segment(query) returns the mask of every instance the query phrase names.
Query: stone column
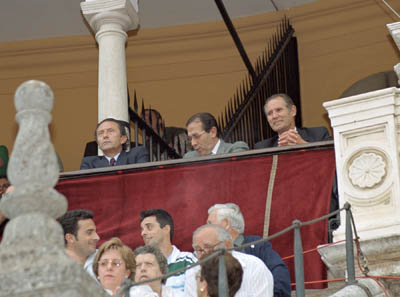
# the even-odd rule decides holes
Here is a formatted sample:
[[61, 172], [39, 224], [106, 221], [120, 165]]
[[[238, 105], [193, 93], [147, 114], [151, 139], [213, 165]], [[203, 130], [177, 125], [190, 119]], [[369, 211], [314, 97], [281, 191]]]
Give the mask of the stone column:
[[3, 197], [0, 201], [0, 211], [10, 220], [6, 226], [0, 246], [0, 296], [14, 297], [47, 296], [105, 296], [102, 289], [81, 266], [68, 258], [64, 251], [64, 243], [62, 227], [54, 220], [64, 214], [67, 208], [67, 200], [53, 188], [58, 180], [59, 171], [55, 152], [50, 140], [48, 126], [51, 120], [50, 112], [53, 105], [53, 93], [47, 85], [38, 81], [30, 81], [21, 85], [17, 90], [15, 96], [16, 118], [19, 124], [19, 129], [8, 166], [8, 176], [15, 190]]
[[[369, 239], [400, 234], [400, 190], [399, 167], [399, 141], [400, 89], [394, 88], [381, 90], [323, 103], [328, 111], [334, 133], [335, 153], [338, 176], [339, 200], [341, 208], [346, 201], [351, 204], [358, 231], [362, 239]], [[334, 234], [334, 241], [344, 239], [345, 225], [345, 215], [342, 211], [341, 218], [342, 225]]]
[[126, 32], [137, 28], [139, 23], [137, 11], [137, 1], [127, 0], [89, 0], [81, 3], [81, 8], [85, 18], [96, 35], [96, 39], [99, 45], [98, 113], [98, 118], [99, 122], [104, 119], [110, 117], [127, 122], [129, 122], [128, 110], [125, 47], [127, 36]]

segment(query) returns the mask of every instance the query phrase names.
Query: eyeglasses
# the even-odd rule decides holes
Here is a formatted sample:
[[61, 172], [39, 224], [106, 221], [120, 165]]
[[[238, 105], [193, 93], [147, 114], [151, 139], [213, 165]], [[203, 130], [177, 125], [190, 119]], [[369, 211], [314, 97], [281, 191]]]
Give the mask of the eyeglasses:
[[218, 241], [216, 244], [212, 245], [205, 245], [205, 247], [203, 248], [198, 247], [194, 246], [193, 247], [196, 257], [197, 256], [201, 254], [205, 254], [210, 252], [214, 250], [222, 241]]
[[124, 262], [120, 260], [116, 259], [104, 259], [98, 262], [99, 266], [103, 267], [107, 267], [110, 262], [112, 264], [110, 265], [114, 268], [120, 267]]
[[192, 135], [188, 137], [188, 141], [191, 141], [193, 139], [197, 140], [200, 139], [201, 136], [205, 133], [207, 132], [203, 130], [202, 132], [196, 134], [192, 134]]

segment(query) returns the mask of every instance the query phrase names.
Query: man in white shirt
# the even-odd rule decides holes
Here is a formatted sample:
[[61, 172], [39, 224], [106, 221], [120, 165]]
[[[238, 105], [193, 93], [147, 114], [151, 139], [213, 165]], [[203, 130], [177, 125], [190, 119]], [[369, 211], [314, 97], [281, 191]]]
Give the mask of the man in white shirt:
[[[232, 256], [236, 258], [240, 263], [243, 269], [243, 277], [241, 287], [234, 297], [273, 297], [273, 277], [271, 273], [264, 263], [258, 258], [254, 256], [245, 254], [240, 252], [232, 251]], [[200, 227], [193, 233], [193, 247], [198, 258], [201, 259], [204, 255], [213, 251], [219, 248], [232, 248], [232, 238], [228, 232], [223, 228], [217, 225], [208, 224]], [[197, 266], [194, 268], [187, 270], [186, 274], [185, 293], [186, 297], [197, 297], [196, 278], [196, 274], [201, 267]]]
[[96, 281], [96, 277], [93, 271], [93, 262], [96, 251], [96, 245], [99, 240], [99, 236], [96, 232], [96, 227], [93, 218], [94, 216], [92, 210], [76, 209], [65, 213], [59, 220], [64, 232], [65, 248], [66, 254], [72, 259], [83, 266], [83, 267]]
[[[141, 228], [141, 234], [145, 244], [154, 246], [158, 248], [167, 260], [168, 266], [168, 272], [173, 272], [192, 264], [198, 260], [196, 258], [192, 253], [188, 252], [180, 251], [176, 246], [172, 245], [172, 241], [174, 230], [174, 224], [171, 215], [166, 211], [162, 209], [150, 209], [141, 212], [140, 216]], [[184, 290], [185, 278], [185, 273], [183, 272], [179, 274], [172, 276], [167, 279], [166, 286], [182, 291]]]
[[222, 154], [245, 151], [249, 149], [248, 145], [244, 142], [240, 141], [233, 143], [228, 143], [219, 138], [220, 134], [216, 120], [211, 114], [202, 112], [203, 113], [198, 113], [189, 118], [186, 124], [188, 133], [188, 137], [195, 151], [191, 151], [185, 154], [183, 158], [190, 158], [203, 156], [207, 155]]

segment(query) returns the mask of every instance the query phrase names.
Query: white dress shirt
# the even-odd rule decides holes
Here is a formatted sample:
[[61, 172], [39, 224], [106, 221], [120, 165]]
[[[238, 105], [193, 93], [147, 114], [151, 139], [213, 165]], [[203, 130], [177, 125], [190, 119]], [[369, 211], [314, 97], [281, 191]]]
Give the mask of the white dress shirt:
[[221, 141], [219, 139], [218, 141], [214, 147], [211, 153], [212, 155], [216, 155], [220, 145]]
[[[242, 283], [239, 289], [235, 295], [235, 297], [273, 297], [273, 277], [270, 271], [260, 259], [254, 256], [235, 251], [232, 251], [232, 256], [238, 260], [242, 266], [243, 272]], [[186, 271], [185, 296], [188, 297], [197, 297], [197, 291], [196, 274], [200, 269], [200, 265]]]

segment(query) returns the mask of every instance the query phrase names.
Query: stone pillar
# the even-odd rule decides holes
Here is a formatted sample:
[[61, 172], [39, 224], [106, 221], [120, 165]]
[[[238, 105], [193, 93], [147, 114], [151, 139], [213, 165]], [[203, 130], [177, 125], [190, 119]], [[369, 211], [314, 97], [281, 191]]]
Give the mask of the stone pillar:
[[[399, 141], [400, 89], [394, 88], [381, 90], [332, 101], [323, 103], [328, 112], [334, 132], [335, 155], [338, 175], [339, 200], [341, 208], [348, 201], [351, 205], [358, 231], [362, 239], [369, 239], [400, 234], [400, 190], [399, 167]], [[334, 241], [344, 239], [345, 225], [345, 213], [341, 212], [341, 226], [334, 234]]]
[[10, 220], [6, 226], [0, 246], [0, 296], [12, 297], [17, 296], [104, 296], [103, 291], [99, 286], [80, 265], [68, 258], [64, 251], [64, 243], [62, 227], [54, 220], [66, 212], [67, 202], [64, 196], [53, 189], [58, 179], [59, 171], [55, 152], [50, 140], [48, 126], [51, 120], [50, 112], [53, 105], [53, 93], [47, 85], [38, 81], [30, 81], [21, 85], [17, 90], [15, 96], [16, 118], [19, 124], [19, 129], [8, 166], [8, 177], [16, 189], [0, 200], [0, 211]]
[[99, 122], [104, 119], [110, 117], [127, 122], [129, 122], [128, 110], [125, 47], [127, 36], [126, 32], [137, 28], [139, 23], [137, 11], [137, 1], [127, 0], [89, 0], [81, 3], [81, 8], [85, 18], [96, 35], [96, 39], [99, 45], [99, 64], [98, 97], [98, 118]]

